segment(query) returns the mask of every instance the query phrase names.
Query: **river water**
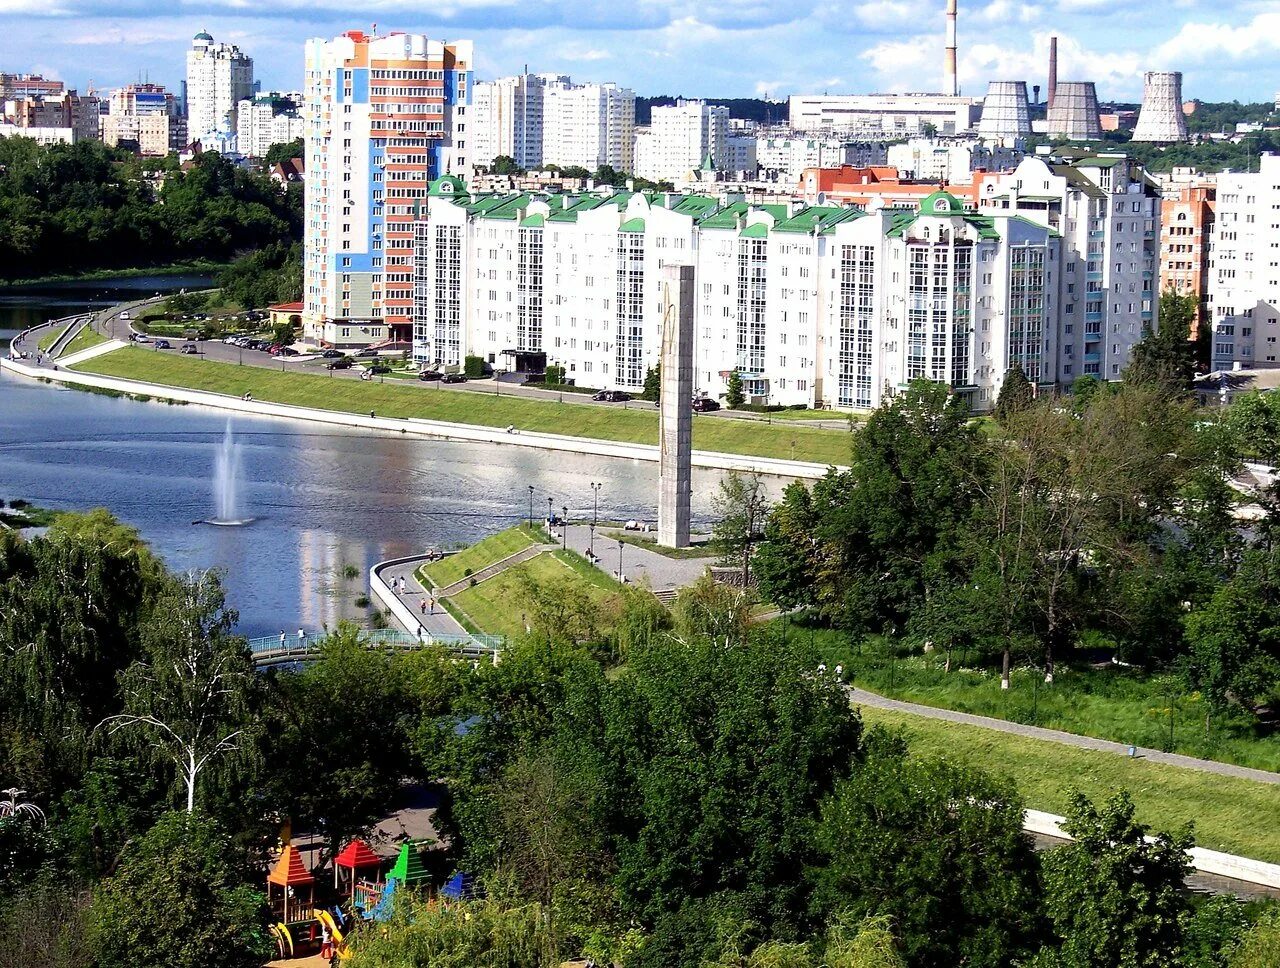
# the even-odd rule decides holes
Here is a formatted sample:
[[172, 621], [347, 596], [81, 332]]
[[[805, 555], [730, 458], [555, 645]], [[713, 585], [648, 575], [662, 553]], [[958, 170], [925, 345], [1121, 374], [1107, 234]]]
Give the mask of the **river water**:
[[[212, 515], [214, 459], [228, 416], [210, 409], [115, 399], [0, 374], [0, 498], [25, 498], [41, 506], [75, 511], [101, 506], [136, 528], [174, 569], [224, 568], [230, 604], [240, 612], [239, 632], [252, 637], [364, 617], [353, 601], [367, 590], [367, 569], [378, 560], [472, 542], [527, 517], [532, 484], [534, 514], [545, 515], [547, 498], [577, 514], [592, 512], [592, 482], [600, 482], [600, 516], [612, 519], [656, 517], [657, 464], [547, 452], [506, 446], [421, 440], [269, 418], [234, 417], [232, 426], [242, 452], [241, 506], [259, 520], [244, 528], [215, 528], [191, 524]], [[10, 291], [0, 298], [0, 332], [98, 304], [77, 287], [18, 304]], [[202, 280], [128, 279], [126, 292], [97, 282], [106, 302], [138, 297], [162, 285], [195, 286]], [[694, 521], [707, 521], [719, 473], [694, 470]], [[360, 570], [356, 579], [342, 577], [348, 565]]]

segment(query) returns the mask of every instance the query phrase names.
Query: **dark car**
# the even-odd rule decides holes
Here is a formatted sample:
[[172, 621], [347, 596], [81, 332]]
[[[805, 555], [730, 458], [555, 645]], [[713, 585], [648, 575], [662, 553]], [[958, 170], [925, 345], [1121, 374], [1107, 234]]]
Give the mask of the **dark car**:
[[180, 353], [188, 355], [195, 355], [199, 352], [197, 347], [192, 343], [186, 343], [180, 349]]
[[692, 403], [692, 409], [696, 412], [713, 412], [721, 409], [721, 405], [716, 401], [706, 397], [694, 399]]
[[627, 402], [633, 400], [632, 396], [624, 391], [616, 390], [604, 390], [593, 395], [592, 400], [600, 402]]
[[171, 349], [171, 345], [169, 341], [164, 339], [157, 339], [153, 344], [156, 349], [161, 350], [166, 350]]
[[425, 382], [436, 381], [440, 381], [444, 378], [442, 372], [431, 370], [423, 370], [418, 375], [418, 379]]
[[355, 353], [354, 356], [358, 358], [363, 358], [378, 357], [378, 351], [371, 348], [364, 348]]
[[461, 373], [450, 373], [441, 375], [441, 382], [447, 384], [458, 384], [467, 382], [467, 377]]
[[392, 369], [389, 365], [382, 363], [375, 363], [368, 368], [370, 372], [375, 375], [382, 375], [391, 373]]
[[352, 367], [353, 363], [349, 358], [341, 357], [331, 360], [326, 364], [326, 368], [330, 370], [348, 369]]
[[343, 357], [344, 354], [340, 351], [335, 349], [330, 349], [324, 351], [320, 354], [322, 358], [329, 359], [334, 359]]

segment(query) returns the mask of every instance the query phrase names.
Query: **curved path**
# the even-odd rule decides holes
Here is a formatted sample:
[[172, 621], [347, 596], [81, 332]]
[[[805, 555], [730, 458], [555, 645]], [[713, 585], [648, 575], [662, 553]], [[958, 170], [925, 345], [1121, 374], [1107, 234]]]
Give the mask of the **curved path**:
[[888, 698], [857, 687], [849, 687], [848, 692], [852, 701], [858, 704], [939, 720], [979, 727], [1079, 748], [1141, 758], [1145, 760], [1193, 770], [1269, 784], [1280, 784], [1280, 774], [1261, 770], [1138, 747], [1132, 748], [1126, 744], [1055, 730]]

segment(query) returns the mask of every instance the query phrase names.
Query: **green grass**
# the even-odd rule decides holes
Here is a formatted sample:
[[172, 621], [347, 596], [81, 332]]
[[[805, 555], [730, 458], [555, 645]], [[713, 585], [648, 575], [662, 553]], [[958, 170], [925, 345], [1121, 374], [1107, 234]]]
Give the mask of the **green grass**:
[[609, 538], [673, 559], [703, 559], [710, 560], [717, 557], [717, 553], [711, 550], [706, 542], [680, 549], [664, 547], [658, 544], [655, 537], [619, 530], [600, 531], [600, 533]]
[[526, 577], [538, 584], [564, 577], [567, 571], [577, 576], [591, 599], [601, 606], [619, 591], [618, 584], [575, 554], [558, 551], [538, 555], [454, 596], [449, 600], [482, 632], [513, 637], [524, 633], [524, 582]]
[[1271, 862], [1280, 862], [1280, 827], [1274, 820], [1280, 813], [1280, 787], [1174, 767], [1106, 753], [1077, 749], [982, 728], [926, 719], [904, 713], [863, 707], [865, 722], [903, 728], [916, 749], [933, 753], [941, 752], [992, 772], [1013, 777], [1029, 807], [1061, 815], [1066, 810], [1070, 793], [1075, 789], [1097, 800], [1123, 788], [1131, 793], [1141, 821], [1158, 830], [1172, 830], [1193, 821], [1199, 846]]
[[54, 325], [38, 340], [38, 349], [42, 352], [46, 351], [61, 337], [71, 323]]
[[93, 329], [91, 325], [87, 325], [66, 345], [59, 357], [68, 356], [102, 343], [107, 342], [107, 337], [103, 336]]
[[[652, 409], [628, 409], [579, 405], [400, 384], [367, 382], [306, 373], [290, 373], [155, 353], [132, 347], [85, 362], [78, 370], [170, 386], [185, 387], [241, 397], [248, 391], [258, 400], [352, 413], [373, 413], [387, 417], [432, 419], [492, 427], [514, 426], [520, 431], [553, 433], [615, 441], [657, 445], [657, 413]], [[847, 431], [709, 418], [694, 421], [694, 447], [702, 450], [845, 465], [850, 460], [850, 437]]]
[[[1042, 672], [1027, 666], [1012, 669], [1010, 690], [1002, 690], [994, 656], [989, 666], [973, 667], [981, 658], [958, 653], [952, 655], [952, 671], [945, 672], [946, 655], [942, 652], [905, 654], [905, 646], [895, 651], [885, 639], [874, 637], [859, 644], [844, 634], [827, 629], [813, 629], [814, 643], [829, 664], [842, 663], [855, 683], [871, 691], [897, 699], [1138, 746], [1280, 773], [1280, 737], [1269, 733], [1252, 717], [1242, 713], [1213, 716], [1209, 736], [1204, 732], [1205, 703], [1201, 695], [1184, 691], [1173, 677], [1147, 675], [1138, 670], [1112, 666], [1094, 668], [1086, 664], [1058, 663], [1053, 685], [1045, 686]], [[790, 638], [808, 638], [809, 627], [793, 622], [788, 625]], [[1171, 717], [1173, 724], [1173, 745], [1169, 743]]]
[[421, 567], [419, 571], [420, 576], [425, 576], [436, 588], [442, 588], [522, 550], [537, 542], [538, 536], [526, 523], [495, 534], [462, 551]]

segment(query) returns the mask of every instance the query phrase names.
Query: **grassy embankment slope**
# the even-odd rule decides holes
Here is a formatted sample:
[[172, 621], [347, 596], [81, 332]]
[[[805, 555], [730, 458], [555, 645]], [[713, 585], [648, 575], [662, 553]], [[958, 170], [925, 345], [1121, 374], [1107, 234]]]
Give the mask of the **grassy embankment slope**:
[[[514, 426], [521, 431], [553, 433], [621, 442], [657, 445], [657, 413], [653, 410], [579, 405], [393, 383], [374, 383], [211, 362], [130, 347], [89, 361], [75, 369], [97, 374], [239, 396], [249, 392], [256, 400], [353, 413], [375, 412], [382, 417], [431, 419], [490, 427]], [[850, 436], [847, 431], [812, 428], [794, 424], [771, 424], [706, 417], [694, 419], [694, 447], [699, 450], [846, 465], [850, 458]]]
[[537, 542], [540, 537], [525, 524], [492, 535], [465, 549], [435, 562], [421, 566], [418, 570], [419, 580], [428, 579], [423, 583], [439, 588], [443, 588], [510, 556]]
[[90, 326], [85, 326], [71, 340], [59, 355], [59, 358], [69, 356], [107, 341], [107, 338], [98, 333]]
[[38, 348], [41, 352], [45, 352], [64, 334], [70, 323], [61, 323], [57, 325], [49, 327], [47, 331], [40, 337], [37, 344]]
[[1137, 806], [1139, 819], [1158, 830], [1173, 830], [1193, 821], [1199, 846], [1280, 864], [1280, 829], [1274, 821], [1280, 814], [1280, 787], [1075, 748], [978, 727], [955, 724], [888, 710], [863, 708], [865, 722], [903, 729], [916, 750], [928, 753], [943, 753], [995, 773], [1013, 777], [1030, 808], [1063, 814], [1075, 789], [1097, 801], [1120, 789], [1128, 790]]

